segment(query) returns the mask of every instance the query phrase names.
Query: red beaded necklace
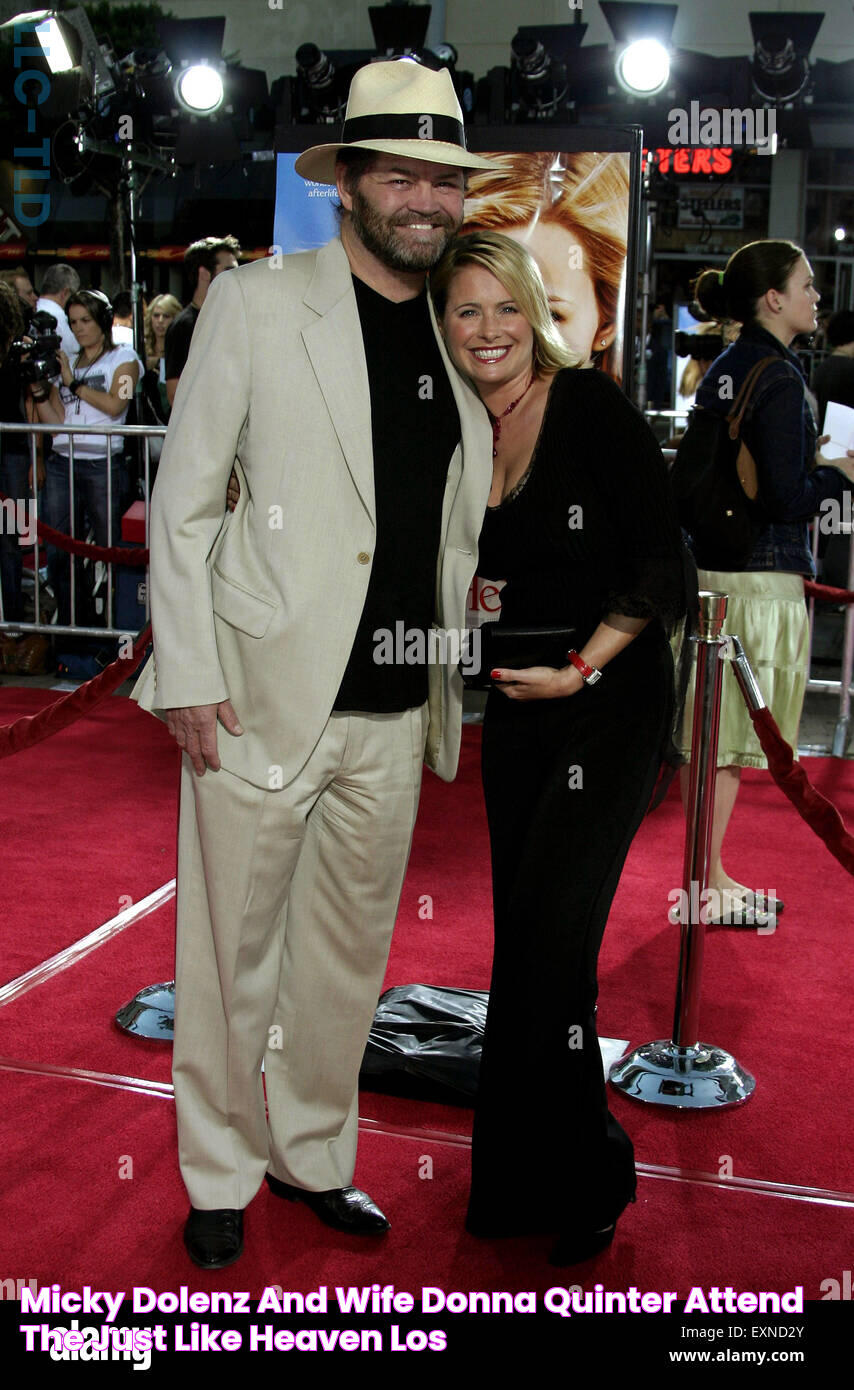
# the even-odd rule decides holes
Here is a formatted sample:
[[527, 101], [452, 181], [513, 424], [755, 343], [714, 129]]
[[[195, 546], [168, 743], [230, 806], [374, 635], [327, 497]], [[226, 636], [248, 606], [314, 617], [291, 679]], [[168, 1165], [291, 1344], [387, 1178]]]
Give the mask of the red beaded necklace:
[[493, 437], [493, 458], [497, 457], [497, 452], [501, 431], [501, 422], [513, 412], [532, 386], [534, 379], [533, 372], [525, 389], [517, 399], [511, 402], [508, 406], [500, 415], [496, 416], [487, 408], [492, 427]]

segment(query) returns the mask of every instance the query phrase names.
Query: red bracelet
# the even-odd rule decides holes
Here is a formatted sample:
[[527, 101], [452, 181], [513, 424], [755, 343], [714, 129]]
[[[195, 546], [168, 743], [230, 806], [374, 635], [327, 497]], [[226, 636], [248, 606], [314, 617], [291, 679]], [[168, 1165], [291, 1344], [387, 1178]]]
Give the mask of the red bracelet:
[[602, 673], [600, 669], [590, 665], [582, 659], [575, 649], [572, 649], [567, 652], [567, 660], [578, 670], [586, 684], [591, 685], [596, 683], [601, 679]]

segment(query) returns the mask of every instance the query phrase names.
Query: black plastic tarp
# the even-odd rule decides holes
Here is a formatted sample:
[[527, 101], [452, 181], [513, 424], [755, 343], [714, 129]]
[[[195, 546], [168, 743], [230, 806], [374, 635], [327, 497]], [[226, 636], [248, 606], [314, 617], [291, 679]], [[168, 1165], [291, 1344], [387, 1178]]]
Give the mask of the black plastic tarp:
[[362, 1088], [468, 1105], [476, 1094], [488, 997], [487, 992], [414, 984], [390, 988], [381, 995], [362, 1063], [360, 1081]]

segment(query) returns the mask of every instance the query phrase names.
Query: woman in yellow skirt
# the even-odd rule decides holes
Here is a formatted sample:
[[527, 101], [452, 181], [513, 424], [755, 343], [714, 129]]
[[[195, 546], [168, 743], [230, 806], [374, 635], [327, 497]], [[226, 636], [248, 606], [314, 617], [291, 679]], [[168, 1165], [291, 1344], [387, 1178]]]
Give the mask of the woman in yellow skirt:
[[[742, 324], [740, 337], [717, 358], [697, 389], [696, 405], [726, 416], [752, 366], [772, 355], [780, 360], [765, 369], [755, 390], [742, 429], [742, 438], [756, 460], [760, 502], [769, 518], [743, 571], [699, 570], [700, 587], [729, 594], [726, 629], [740, 637], [767, 704], [785, 740], [795, 748], [808, 675], [809, 639], [803, 580], [815, 575], [807, 525], [827, 498], [839, 501], [854, 479], [854, 458], [826, 461], [817, 450], [817, 430], [800, 361], [789, 347], [797, 335], [815, 332], [818, 295], [810, 265], [799, 247], [788, 241], [769, 240], [750, 243], [732, 255], [724, 272], [706, 270], [698, 279], [694, 291], [701, 308], [715, 320]], [[729, 662], [724, 670], [709, 887], [718, 893], [712, 922], [759, 927], [774, 922], [783, 905], [763, 892], [747, 888], [724, 870], [721, 856], [724, 837], [737, 796], [742, 767], [767, 766]], [[686, 701], [682, 751], [689, 753], [694, 688]], [[687, 790], [687, 769], [683, 769], [683, 796]]]

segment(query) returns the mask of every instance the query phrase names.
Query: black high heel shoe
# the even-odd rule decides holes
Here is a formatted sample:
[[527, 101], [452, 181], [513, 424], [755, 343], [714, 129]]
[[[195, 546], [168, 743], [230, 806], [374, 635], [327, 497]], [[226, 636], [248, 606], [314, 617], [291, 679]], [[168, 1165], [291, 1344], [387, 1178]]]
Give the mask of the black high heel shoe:
[[618, 1209], [612, 1223], [606, 1227], [595, 1230], [586, 1229], [579, 1227], [565, 1231], [558, 1236], [549, 1256], [549, 1263], [557, 1267], [578, 1264], [593, 1258], [611, 1245], [615, 1236], [617, 1223], [627, 1205], [637, 1201], [637, 1189], [636, 1182], [631, 1192]]

